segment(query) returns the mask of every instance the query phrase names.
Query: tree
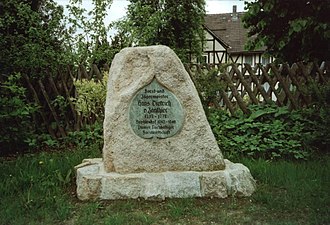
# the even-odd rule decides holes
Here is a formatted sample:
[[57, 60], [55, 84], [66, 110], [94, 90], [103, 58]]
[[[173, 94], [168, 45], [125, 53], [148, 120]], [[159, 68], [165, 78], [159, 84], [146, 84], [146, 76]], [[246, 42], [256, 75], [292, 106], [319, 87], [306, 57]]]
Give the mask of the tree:
[[248, 42], [247, 47], [250, 51], [265, 45], [267, 52], [274, 56], [278, 61], [282, 62], [286, 61], [290, 63], [303, 60], [312, 60], [321, 61], [330, 59], [330, 19], [329, 15], [330, 9], [330, 0], [292, 0], [288, 1], [284, 0], [257, 0], [246, 4], [246, 9], [248, 10], [245, 14], [243, 20], [245, 27], [250, 29], [248, 35], [253, 38]]
[[0, 74], [11, 74], [18, 72], [32, 75], [37, 73], [44, 68], [50, 67], [50, 64], [54, 64], [61, 61], [62, 54], [64, 50], [61, 45], [61, 41], [58, 35], [64, 27], [60, 22], [63, 17], [63, 8], [57, 5], [51, 0], [8, 0], [0, 2]]
[[112, 0], [93, 0], [91, 1], [94, 7], [89, 11], [88, 11], [82, 7], [82, 0], [70, 0], [68, 5], [69, 15], [66, 19], [67, 26], [69, 27], [66, 37], [66, 45], [75, 57], [72, 61], [79, 64], [83, 64], [87, 63], [88, 67], [92, 63], [100, 65], [106, 63], [110, 63], [113, 57], [110, 50], [110, 44], [108, 41], [107, 33], [111, 26], [106, 27], [104, 23], [105, 16], [107, 15], [107, 9], [111, 7]]
[[131, 3], [128, 7], [126, 18], [117, 24], [117, 28], [128, 36], [128, 45], [136, 45], [140, 46], [162, 44], [171, 47], [179, 56], [182, 60], [186, 62], [190, 61], [190, 56], [197, 57], [201, 55], [202, 51], [202, 42], [204, 38], [204, 34], [202, 26], [204, 22], [205, 10], [205, 0], [150, 0], [146, 1], [130, 0]]

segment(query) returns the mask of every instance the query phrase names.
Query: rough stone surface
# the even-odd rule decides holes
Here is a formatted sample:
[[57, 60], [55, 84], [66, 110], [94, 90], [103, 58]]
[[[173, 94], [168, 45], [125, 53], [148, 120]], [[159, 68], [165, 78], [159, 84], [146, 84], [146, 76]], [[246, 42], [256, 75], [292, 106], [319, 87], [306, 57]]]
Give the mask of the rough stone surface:
[[[223, 170], [225, 167], [223, 157], [208, 123], [195, 87], [183, 65], [176, 55], [170, 48], [163, 46], [152, 46], [150, 47], [142, 47], [126, 48], [116, 55], [112, 63], [109, 75], [105, 111], [103, 160], [106, 172], [129, 173], [179, 171], [212, 171]], [[162, 86], [175, 95], [182, 106], [184, 111], [184, 121], [182, 127], [175, 135], [167, 138], [159, 139], [155, 138], [151, 139], [142, 138], [134, 133], [130, 125], [129, 116], [129, 112], [130, 104], [136, 93], [142, 88], [151, 83], [155, 79]], [[155, 193], [157, 196], [157, 191], [152, 189], [149, 185], [148, 191]], [[127, 193], [118, 193], [116, 194], [125, 196]], [[173, 196], [177, 195], [173, 189]], [[140, 195], [136, 192], [134, 196]]]
[[77, 195], [79, 199], [84, 200], [102, 199], [106, 200], [144, 198], [149, 200], [171, 198], [204, 197], [211, 197], [224, 198], [228, 196], [250, 196], [255, 190], [255, 182], [250, 173], [247, 167], [241, 164], [232, 162], [225, 160], [226, 166], [226, 170], [213, 171], [209, 172], [205, 171], [190, 171], [182, 172], [178, 171], [170, 172], [146, 173], [136, 173], [122, 174], [114, 172], [107, 173], [104, 169], [104, 165], [101, 159], [93, 159], [84, 162], [76, 167], [77, 183]]
[[226, 168], [227, 166], [227, 171], [230, 171], [229, 175], [229, 179], [227, 185], [229, 195], [234, 195], [240, 197], [245, 196], [249, 196], [255, 191], [251, 187], [256, 184], [250, 173], [249, 169], [242, 164], [238, 163], [233, 163], [226, 159], [225, 158]]
[[77, 187], [77, 193], [78, 197], [82, 200], [95, 199], [99, 197], [101, 192], [102, 185], [101, 180], [102, 178], [100, 165], [102, 164], [102, 159], [84, 159], [83, 162], [75, 167], [77, 180], [76, 179]]
[[197, 197], [201, 197], [200, 186], [199, 177], [197, 172], [167, 172], [163, 174], [165, 178], [164, 187], [165, 185], [165, 197], [174, 198], [180, 198]]
[[228, 187], [227, 183], [231, 182], [228, 178], [227, 180], [226, 173], [222, 171], [221, 172], [217, 171], [214, 172], [204, 173], [200, 176], [201, 189], [201, 193], [206, 197], [215, 197], [224, 198], [228, 197], [228, 190], [227, 192]]

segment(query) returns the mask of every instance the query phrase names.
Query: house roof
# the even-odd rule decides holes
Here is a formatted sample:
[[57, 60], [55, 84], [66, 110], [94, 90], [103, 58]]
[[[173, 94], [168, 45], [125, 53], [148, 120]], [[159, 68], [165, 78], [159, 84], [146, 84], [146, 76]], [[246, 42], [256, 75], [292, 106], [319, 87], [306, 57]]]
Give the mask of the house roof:
[[247, 32], [248, 34], [248, 29], [244, 28], [243, 23], [241, 19], [245, 12], [238, 12], [236, 13], [210, 14], [207, 14], [205, 18], [205, 27], [216, 39], [221, 40], [220, 43], [225, 44], [224, 46], [229, 53], [251, 52], [244, 49], [244, 47], [248, 39]]

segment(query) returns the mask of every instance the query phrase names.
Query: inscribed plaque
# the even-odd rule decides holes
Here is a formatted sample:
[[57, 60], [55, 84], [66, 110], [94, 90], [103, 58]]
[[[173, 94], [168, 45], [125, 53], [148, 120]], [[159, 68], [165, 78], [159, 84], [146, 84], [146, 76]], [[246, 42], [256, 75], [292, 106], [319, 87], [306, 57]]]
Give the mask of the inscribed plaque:
[[167, 138], [173, 136], [180, 131], [184, 121], [184, 111], [179, 101], [174, 94], [163, 86], [154, 78], [151, 83], [139, 90], [133, 98], [130, 105], [129, 116], [130, 124], [135, 134], [145, 139], [154, 138]]

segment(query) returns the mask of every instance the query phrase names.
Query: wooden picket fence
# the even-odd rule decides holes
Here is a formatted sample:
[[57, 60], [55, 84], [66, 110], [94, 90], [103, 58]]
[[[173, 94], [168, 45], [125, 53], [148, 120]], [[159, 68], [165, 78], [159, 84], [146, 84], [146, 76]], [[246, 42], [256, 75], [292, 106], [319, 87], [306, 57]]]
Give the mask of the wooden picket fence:
[[[252, 104], [269, 103], [273, 102], [280, 106], [287, 106], [291, 109], [297, 109], [310, 105], [312, 100], [308, 90], [309, 84], [314, 83], [323, 84], [329, 81], [329, 63], [323, 63], [319, 65], [312, 63], [305, 64], [301, 63], [296, 63], [291, 66], [285, 64], [281, 65], [269, 64], [265, 66], [259, 65], [252, 68], [249, 64], [241, 65], [236, 64], [224, 65], [200, 64], [185, 64], [186, 69], [192, 78], [200, 93], [202, 100], [211, 107], [221, 108], [227, 110], [233, 115], [237, 109], [241, 109], [245, 113], [250, 113], [247, 105]], [[87, 79], [102, 79], [102, 71], [109, 71], [109, 66], [105, 65], [102, 69], [93, 64], [87, 68], [81, 65], [79, 66], [67, 66], [60, 68], [54, 72], [46, 71], [44, 77], [40, 79], [34, 80], [25, 75], [25, 81], [28, 92], [28, 99], [40, 107], [37, 115], [34, 116], [35, 124], [39, 124], [54, 138], [66, 137], [69, 131], [79, 131], [83, 125], [94, 123], [93, 118], [83, 118], [78, 114], [74, 104], [71, 99], [77, 96], [74, 84], [74, 80]], [[207, 85], [211, 84], [213, 91], [211, 96], [205, 96], [203, 92], [207, 92], [208, 85], [203, 86], [206, 80]], [[204, 82], [201, 82], [202, 77]]]
[[[235, 114], [236, 110], [240, 109], [246, 114], [250, 113], [248, 106], [250, 104], [273, 103], [279, 106], [287, 106], [293, 110], [309, 106], [313, 100], [311, 95], [310, 88], [312, 84], [326, 84], [329, 80], [329, 71], [330, 67], [329, 62], [322, 62], [321, 66], [313, 62], [307, 63], [299, 62], [291, 65], [285, 64], [277, 65], [272, 63], [264, 66], [259, 64], [252, 68], [249, 64], [240, 65], [240, 64], [217, 65], [207, 64], [188, 64], [184, 66], [192, 78], [197, 88], [203, 101], [211, 107], [221, 108], [227, 110], [232, 114]], [[207, 100], [210, 96], [204, 96], [205, 90], [200, 86], [205, 80], [216, 86], [211, 99]]]

